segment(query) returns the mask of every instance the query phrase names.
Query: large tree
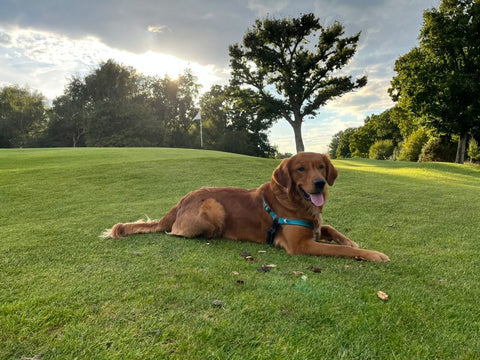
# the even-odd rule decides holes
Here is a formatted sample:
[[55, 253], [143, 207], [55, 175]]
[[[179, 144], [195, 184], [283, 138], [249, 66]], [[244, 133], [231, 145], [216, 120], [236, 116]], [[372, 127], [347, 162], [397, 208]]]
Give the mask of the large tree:
[[321, 26], [318, 18], [313, 14], [307, 14], [298, 18], [257, 20], [253, 28], [248, 30], [243, 39], [243, 44], [235, 44], [228, 47], [231, 59], [232, 77], [231, 82], [233, 86], [247, 86], [256, 90], [256, 96], [262, 101], [264, 110], [272, 118], [283, 118], [293, 127], [297, 152], [304, 151], [304, 147], [301, 129], [304, 119], [309, 116], [315, 116], [319, 108], [334, 98], [366, 85], [367, 77], [363, 76], [353, 80], [351, 76], [342, 75], [334, 76], [335, 71], [346, 65], [355, 53], [360, 33], [350, 36], [344, 36], [344, 28], [338, 21], [328, 27]]
[[467, 137], [480, 127], [480, 50], [480, 2], [476, 0], [443, 0], [439, 9], [433, 8], [424, 12], [424, 21], [419, 38], [420, 45], [398, 59], [395, 64], [397, 75], [393, 79], [389, 91], [394, 101], [398, 101], [399, 105], [417, 116], [422, 117], [426, 124], [441, 133], [455, 134], [459, 136], [459, 143], [457, 151], [456, 162], [463, 164]]

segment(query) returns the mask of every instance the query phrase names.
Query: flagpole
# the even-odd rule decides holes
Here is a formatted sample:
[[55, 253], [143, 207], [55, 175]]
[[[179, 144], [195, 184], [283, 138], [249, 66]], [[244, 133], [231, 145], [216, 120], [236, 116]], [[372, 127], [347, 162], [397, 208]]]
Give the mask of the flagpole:
[[199, 111], [195, 117], [194, 120], [199, 120], [200, 124], [200, 143], [201, 141], [200, 147], [203, 148], [203, 133], [202, 124], [201, 111]]

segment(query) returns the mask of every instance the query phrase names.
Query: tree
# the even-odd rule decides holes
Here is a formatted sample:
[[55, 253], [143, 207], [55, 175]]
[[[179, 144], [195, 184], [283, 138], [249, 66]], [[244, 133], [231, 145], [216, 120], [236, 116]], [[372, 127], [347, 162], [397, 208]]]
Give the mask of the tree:
[[336, 159], [337, 157], [337, 150], [340, 144], [341, 137], [343, 133], [343, 131], [337, 132], [339, 133], [334, 134], [329, 144], [328, 149], [329, 149], [328, 152], [331, 159]]
[[424, 12], [424, 22], [420, 35], [420, 46], [413, 49], [407, 54], [398, 59], [395, 64], [395, 70], [398, 74], [393, 79], [389, 91], [394, 101], [398, 101], [400, 106], [423, 118], [424, 123], [440, 132], [459, 135], [459, 140], [456, 159], [456, 163], [464, 163], [467, 136], [480, 127], [480, 99], [478, 95], [480, 91], [480, 2], [473, 0], [443, 0], [438, 10], [434, 8]]
[[[344, 27], [337, 21], [332, 26], [323, 28], [314, 14], [306, 14], [299, 18], [285, 19], [272, 19], [256, 20], [255, 25], [244, 36], [242, 45], [234, 44], [229, 47], [230, 61], [232, 72], [231, 85], [236, 86], [247, 86], [253, 88], [256, 96], [263, 105], [263, 110], [273, 118], [283, 118], [293, 127], [297, 152], [304, 151], [301, 129], [304, 119], [309, 116], [315, 116], [319, 108], [334, 98], [366, 85], [367, 79], [365, 75], [353, 81], [351, 76], [333, 76], [334, 72], [346, 65], [355, 53], [360, 34], [344, 38]], [[308, 49], [307, 44], [316, 40], [314, 49]]]
[[398, 124], [398, 120], [396, 116], [394, 116], [395, 112], [394, 108], [391, 108], [378, 115], [373, 114], [367, 117], [364, 122], [364, 125], [356, 130], [350, 137], [350, 150], [352, 157], [361, 157], [368, 158], [370, 153], [370, 149], [373, 144], [380, 140], [391, 140], [394, 147], [396, 147], [402, 140], [402, 138]]
[[8, 86], [1, 89], [0, 94], [0, 147], [23, 147], [32, 146], [41, 133], [45, 128], [47, 120], [47, 115], [45, 105], [45, 97], [38, 92], [16, 86]]
[[73, 77], [66, 87], [63, 95], [60, 96], [53, 100], [52, 115], [48, 127], [48, 138], [49, 146], [85, 146], [85, 137], [87, 129], [87, 110], [85, 106], [86, 102], [86, 95], [84, 83], [80, 78]]
[[352, 155], [350, 149], [350, 140], [351, 136], [355, 133], [356, 129], [354, 128], [348, 128], [338, 133], [339, 139], [338, 146], [336, 150], [336, 158], [348, 158], [352, 157]]
[[393, 157], [394, 149], [395, 148], [392, 140], [390, 139], [386, 139], [388, 140], [379, 140], [377, 141], [370, 147], [369, 152], [369, 159], [386, 160], [390, 159]]
[[[257, 156], [263, 157], [273, 155], [274, 150], [270, 145], [268, 141], [268, 137], [265, 131], [271, 127], [273, 120], [264, 116], [261, 104], [255, 103], [258, 99], [254, 96], [245, 94], [239, 95], [238, 90], [225, 86], [214, 85], [210, 90], [203, 95], [200, 102], [201, 106], [205, 143], [206, 148]], [[240, 90], [243, 92], [252, 90]]]

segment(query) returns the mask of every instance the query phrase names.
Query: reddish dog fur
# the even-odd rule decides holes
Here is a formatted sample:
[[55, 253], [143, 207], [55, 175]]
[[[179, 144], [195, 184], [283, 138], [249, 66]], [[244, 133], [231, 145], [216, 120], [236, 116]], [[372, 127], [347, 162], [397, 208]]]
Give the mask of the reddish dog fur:
[[130, 234], [164, 232], [189, 238], [201, 236], [209, 238], [219, 237], [263, 243], [267, 243], [267, 233], [273, 222], [271, 215], [264, 208], [263, 199], [278, 216], [283, 218], [307, 220], [314, 224], [314, 229], [296, 225], [281, 225], [274, 238], [274, 245], [284, 248], [288, 254], [297, 254], [323, 256], [336, 256], [361, 259], [379, 262], [386, 262], [390, 260], [385, 254], [375, 251], [359, 249], [357, 244], [329, 225], [322, 225], [321, 215], [324, 203], [327, 197], [327, 182], [331, 187], [337, 177], [337, 172], [327, 155], [304, 152], [282, 161], [273, 173], [271, 181], [253, 190], [234, 188], [201, 188], [186, 195], [159, 221], [127, 223], [119, 223], [104, 233], [104, 237], [109, 237], [117, 239]]

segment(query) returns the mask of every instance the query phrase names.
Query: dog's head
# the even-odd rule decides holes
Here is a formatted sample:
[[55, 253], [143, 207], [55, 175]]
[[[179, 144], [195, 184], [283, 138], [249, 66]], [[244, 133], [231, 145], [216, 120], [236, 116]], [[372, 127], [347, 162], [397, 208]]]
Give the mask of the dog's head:
[[273, 173], [272, 178], [272, 185], [285, 191], [291, 201], [303, 201], [308, 205], [321, 208], [325, 201], [327, 193], [327, 184], [332, 186], [338, 174], [330, 160], [329, 155], [307, 152], [303, 152], [283, 160]]

